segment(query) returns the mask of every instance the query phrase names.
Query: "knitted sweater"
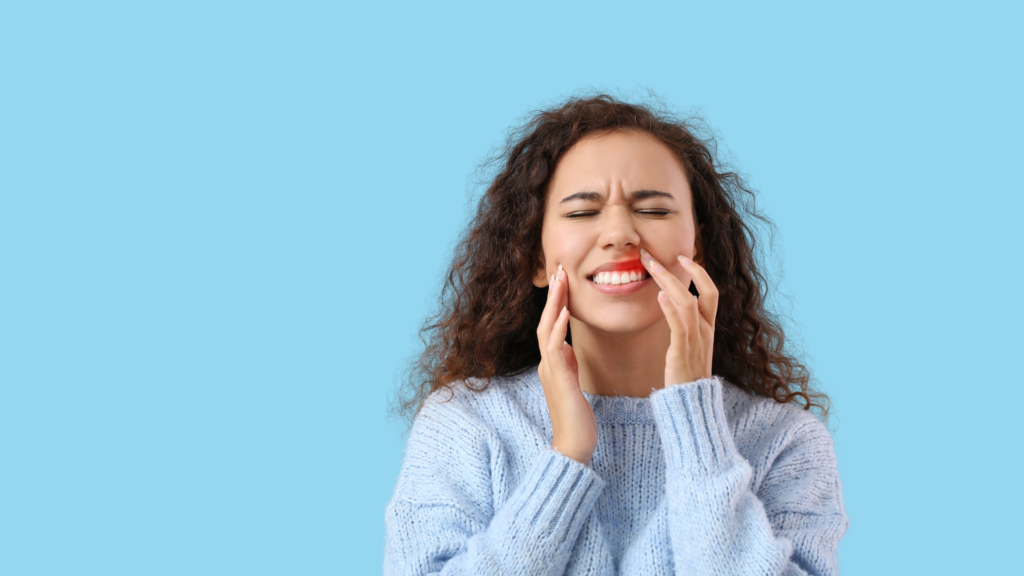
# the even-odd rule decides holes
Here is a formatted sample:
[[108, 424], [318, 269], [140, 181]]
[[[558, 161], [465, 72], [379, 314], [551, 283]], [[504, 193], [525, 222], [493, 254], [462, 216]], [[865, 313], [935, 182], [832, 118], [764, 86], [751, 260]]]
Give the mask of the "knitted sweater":
[[517, 376], [493, 379], [486, 391], [472, 392], [462, 384], [431, 394], [413, 423], [394, 494], [385, 511], [384, 575], [574, 575], [837, 574], [837, 545], [847, 526], [832, 439], [819, 419], [798, 407], [751, 395], [717, 377], [655, 390], [646, 398], [584, 394], [594, 410], [599, 427], [598, 442], [588, 467], [552, 449], [552, 425], [536, 368]]

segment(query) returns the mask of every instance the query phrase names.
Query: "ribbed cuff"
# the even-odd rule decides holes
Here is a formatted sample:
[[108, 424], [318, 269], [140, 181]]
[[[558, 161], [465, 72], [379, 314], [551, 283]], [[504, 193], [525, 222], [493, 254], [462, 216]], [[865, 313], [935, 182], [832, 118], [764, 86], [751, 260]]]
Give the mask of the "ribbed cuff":
[[682, 470], [691, 475], [719, 474], [743, 458], [737, 451], [726, 419], [722, 395], [722, 385], [718, 376], [684, 384], [674, 385], [657, 391], [651, 395], [652, 407], [661, 438], [669, 470]]
[[512, 496], [501, 508], [513, 511], [508, 528], [515, 534], [529, 534], [534, 536], [533, 542], [547, 542], [551, 552], [573, 544], [605, 485], [604, 481], [589, 467], [550, 448], [544, 448], [537, 456], [532, 467]]

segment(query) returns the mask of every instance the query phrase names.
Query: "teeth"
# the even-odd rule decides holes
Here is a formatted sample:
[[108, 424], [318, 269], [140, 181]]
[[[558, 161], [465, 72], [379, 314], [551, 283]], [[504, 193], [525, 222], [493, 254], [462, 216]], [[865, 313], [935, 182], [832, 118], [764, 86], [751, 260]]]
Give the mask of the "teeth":
[[594, 275], [593, 280], [596, 284], [609, 285], [619, 285], [646, 279], [647, 275], [642, 271], [631, 271], [627, 272], [602, 272]]

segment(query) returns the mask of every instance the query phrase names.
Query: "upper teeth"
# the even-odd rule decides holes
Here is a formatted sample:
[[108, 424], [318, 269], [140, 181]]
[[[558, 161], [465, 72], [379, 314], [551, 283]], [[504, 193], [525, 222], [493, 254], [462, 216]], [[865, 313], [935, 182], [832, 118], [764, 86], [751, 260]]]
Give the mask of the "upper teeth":
[[598, 284], [608, 284], [617, 285], [645, 279], [648, 276], [644, 270], [634, 270], [630, 271], [625, 271], [603, 272], [598, 273], [593, 276], [593, 281]]

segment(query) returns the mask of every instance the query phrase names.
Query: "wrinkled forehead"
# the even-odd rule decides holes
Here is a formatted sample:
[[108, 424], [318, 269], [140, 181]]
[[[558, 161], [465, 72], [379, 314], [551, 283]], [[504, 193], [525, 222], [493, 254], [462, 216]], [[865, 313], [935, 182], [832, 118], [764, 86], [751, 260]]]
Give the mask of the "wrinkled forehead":
[[650, 134], [633, 131], [620, 131], [585, 136], [565, 153], [559, 162], [549, 182], [547, 191], [548, 205], [557, 204], [566, 196], [580, 192], [596, 192], [611, 200], [641, 190], [656, 190], [665, 192], [688, 204], [690, 191], [685, 171], [679, 159], [669, 147]]

